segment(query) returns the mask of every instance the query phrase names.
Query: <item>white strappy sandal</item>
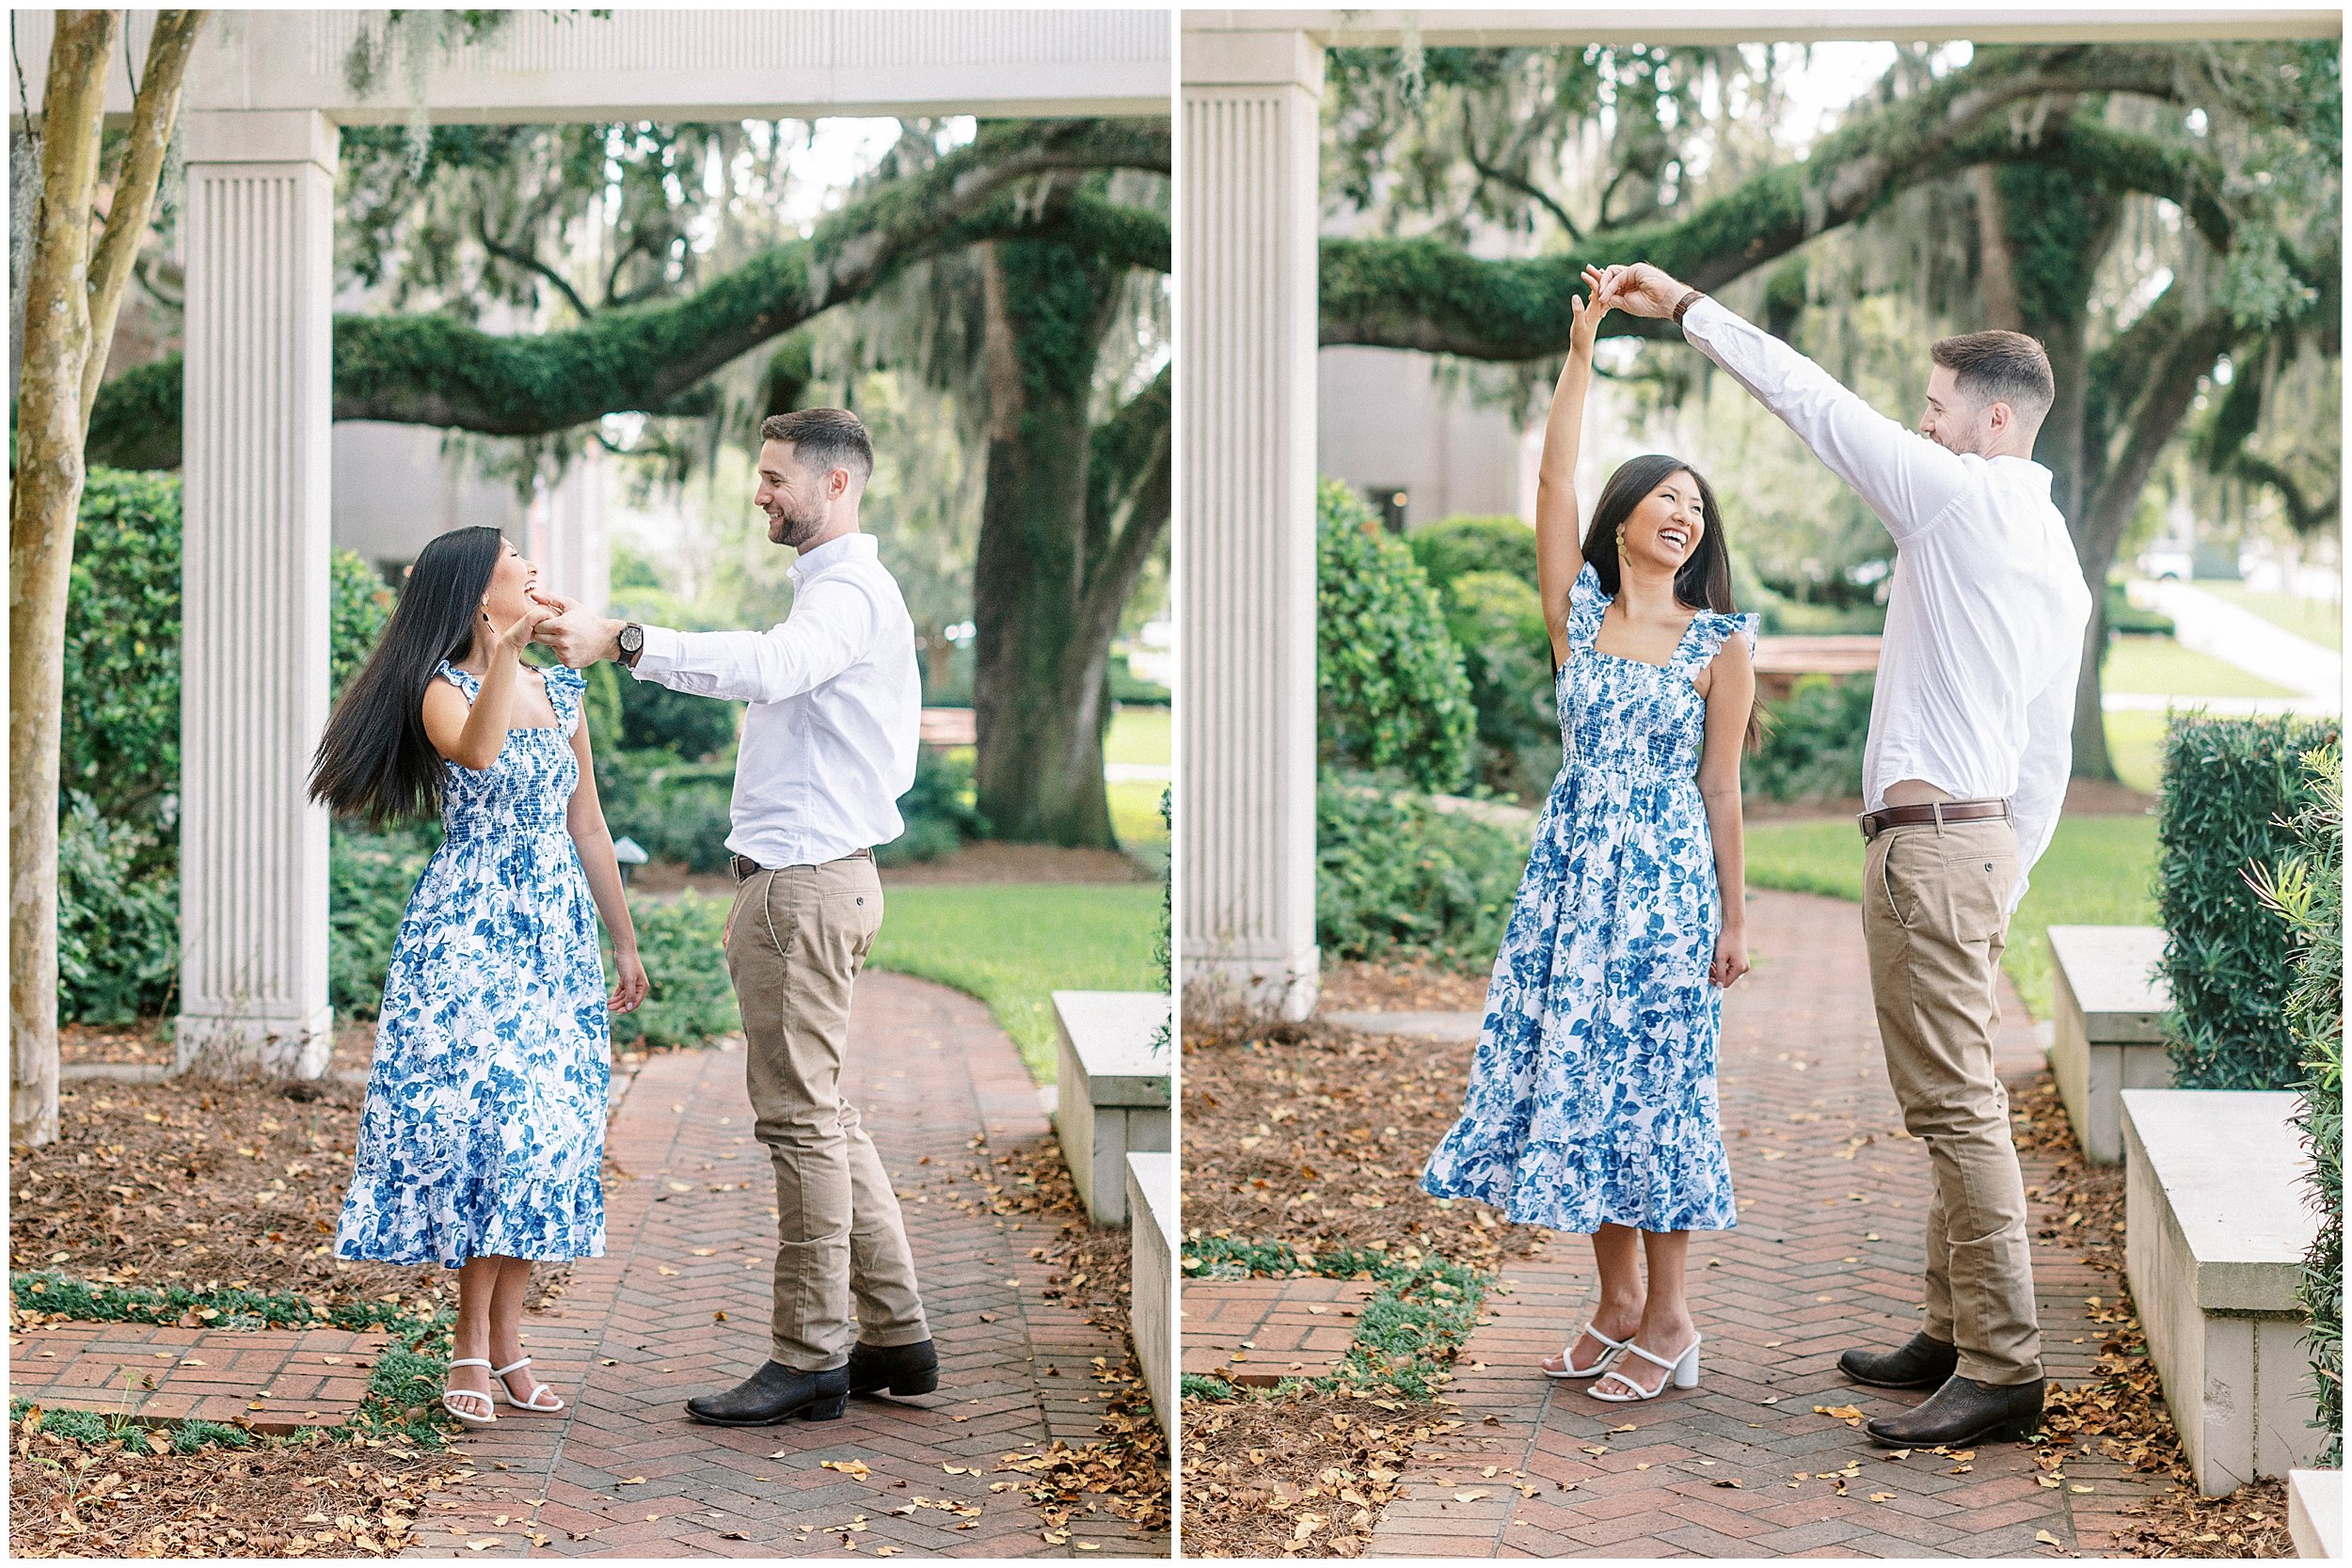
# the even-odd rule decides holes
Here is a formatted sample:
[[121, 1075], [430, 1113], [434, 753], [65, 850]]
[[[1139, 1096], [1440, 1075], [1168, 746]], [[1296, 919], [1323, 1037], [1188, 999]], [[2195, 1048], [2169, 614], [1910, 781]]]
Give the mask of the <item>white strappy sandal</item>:
[[[494, 1398], [489, 1392], [460, 1388], [445, 1388], [440, 1400], [443, 1408], [451, 1417], [468, 1428], [482, 1428], [495, 1423]], [[489, 1370], [491, 1364], [487, 1359], [463, 1358], [449, 1362], [450, 1369], [468, 1366], [478, 1366]], [[453, 1402], [459, 1400], [480, 1402], [481, 1412], [460, 1408]]]
[[[1702, 1337], [1695, 1335], [1692, 1342], [1678, 1356], [1672, 1359], [1658, 1356], [1636, 1343], [1628, 1342], [1627, 1352], [1669, 1370], [1669, 1377], [1662, 1379], [1657, 1389], [1645, 1390], [1621, 1371], [1612, 1370], [1586, 1391], [1591, 1398], [1609, 1402], [1639, 1402], [1656, 1398], [1669, 1387], [1685, 1389], [1695, 1386], [1698, 1380], [1698, 1352]], [[1602, 1385], [1613, 1380], [1623, 1385], [1629, 1392], [1616, 1393], [1604, 1391]]]
[[564, 1402], [548, 1386], [533, 1378], [529, 1397], [521, 1400], [516, 1400], [504, 1380], [510, 1374], [532, 1365], [531, 1358], [526, 1356], [503, 1369], [494, 1369], [491, 1373], [495, 1389], [505, 1398], [507, 1402], [520, 1408], [541, 1413], [557, 1413], [566, 1408]]
[[[1555, 1370], [1548, 1367], [1542, 1369], [1548, 1377], [1556, 1380], [1577, 1380], [1599, 1376], [1631, 1342], [1613, 1339], [1588, 1323], [1580, 1333], [1564, 1346], [1560, 1354], [1564, 1370]], [[1581, 1368], [1574, 1362], [1573, 1352], [1578, 1342], [1587, 1335], [1607, 1348], [1592, 1366]]]

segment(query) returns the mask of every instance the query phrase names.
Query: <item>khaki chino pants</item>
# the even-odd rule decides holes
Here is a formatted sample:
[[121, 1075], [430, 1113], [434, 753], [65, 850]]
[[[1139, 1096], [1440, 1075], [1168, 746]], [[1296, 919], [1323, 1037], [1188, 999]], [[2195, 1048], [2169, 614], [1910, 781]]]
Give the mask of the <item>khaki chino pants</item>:
[[876, 1148], [838, 1087], [853, 986], [881, 924], [883, 900], [871, 855], [856, 855], [829, 863], [758, 871], [739, 883], [725, 955], [747, 1033], [747, 1082], [757, 1138], [771, 1152], [777, 1191], [778, 1243], [773, 1280], [772, 1358], [804, 1372], [845, 1366], [853, 1340], [889, 1347], [930, 1338], [898, 1204]]
[[2005, 943], [2008, 896], [2018, 877], [2019, 847], [2009, 820], [1894, 826], [1871, 840], [1866, 858], [1864, 923], [1875, 1006], [1889, 1075], [1908, 1132], [1927, 1143], [1933, 1192], [1927, 1219], [1925, 1332], [1958, 1347], [1958, 1373], [1995, 1386], [2027, 1383], [2042, 1375], [2023, 1182], [2010, 1128], [2007, 1096], [1993, 1068], [1998, 966]]

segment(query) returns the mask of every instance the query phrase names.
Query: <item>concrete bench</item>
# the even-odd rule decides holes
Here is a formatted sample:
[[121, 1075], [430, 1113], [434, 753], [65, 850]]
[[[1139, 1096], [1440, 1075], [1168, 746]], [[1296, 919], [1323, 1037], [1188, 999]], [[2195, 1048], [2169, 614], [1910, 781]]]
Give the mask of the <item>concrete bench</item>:
[[2344, 1555], [2343, 1471], [2296, 1469], [2289, 1473], [2289, 1529], [2297, 1558], [2337, 1560]]
[[2201, 1493], [2216, 1496], [2313, 1462], [2324, 1446], [2311, 1386], [2306, 1316], [2295, 1297], [2303, 1260], [2320, 1224], [2303, 1180], [2308, 1162], [2294, 1123], [2298, 1097], [2286, 1091], [2125, 1090], [2121, 1093], [2126, 1172], [2126, 1272], [2174, 1423]]
[[1176, 1366], [1175, 1310], [1175, 1255], [1178, 1234], [1178, 1176], [1172, 1153], [1131, 1153], [1125, 1160], [1125, 1196], [1131, 1219], [1131, 1338], [1164, 1434], [1173, 1441], [1175, 1418], [1179, 1407]]
[[2123, 1090], [2169, 1088], [2173, 1071], [2161, 1020], [2171, 1006], [2169, 988], [2159, 970], [2166, 935], [2160, 927], [2052, 926], [2047, 932], [2053, 968], [2053, 1037], [2048, 1058], [2059, 1093], [2087, 1159], [2110, 1165], [2122, 1160], [2119, 1097]]
[[1168, 997], [1155, 992], [1054, 991], [1052, 998], [1060, 1036], [1055, 1125], [1078, 1194], [1095, 1224], [1113, 1225], [1126, 1223], [1125, 1158], [1130, 1152], [1172, 1150], [1171, 1101], [1173, 1045], [1155, 1050], [1153, 1041], [1171, 1012]]

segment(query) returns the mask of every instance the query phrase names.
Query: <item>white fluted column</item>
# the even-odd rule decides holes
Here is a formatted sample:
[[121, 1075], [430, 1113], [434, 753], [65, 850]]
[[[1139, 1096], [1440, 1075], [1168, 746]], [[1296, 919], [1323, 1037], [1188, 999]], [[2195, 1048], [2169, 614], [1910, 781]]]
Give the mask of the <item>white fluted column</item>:
[[1182, 400], [1183, 945], [1189, 1000], [1241, 1003], [1297, 1019], [1311, 1011], [1317, 986], [1314, 897], [1315, 659], [1314, 493], [1317, 185], [1322, 45], [1295, 28], [1253, 28], [1248, 13], [1230, 12], [1183, 34], [1182, 315], [1179, 383]]
[[327, 814], [306, 801], [307, 771], [327, 715], [332, 236], [336, 126], [314, 111], [223, 112], [186, 117], [183, 601], [182, 738], [182, 993], [177, 1053], [182, 1068], [314, 1077], [324, 1072], [332, 1038], [327, 982]]

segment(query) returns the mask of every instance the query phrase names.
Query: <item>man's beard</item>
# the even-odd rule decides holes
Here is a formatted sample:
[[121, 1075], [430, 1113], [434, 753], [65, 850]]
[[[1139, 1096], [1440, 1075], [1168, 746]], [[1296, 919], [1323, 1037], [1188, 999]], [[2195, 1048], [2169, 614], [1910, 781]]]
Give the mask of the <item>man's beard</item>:
[[787, 507], [771, 515], [771, 536], [772, 542], [799, 550], [821, 531], [824, 522], [822, 512], [814, 509], [796, 511]]

